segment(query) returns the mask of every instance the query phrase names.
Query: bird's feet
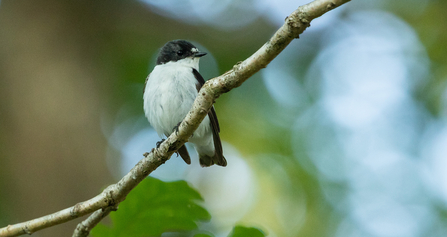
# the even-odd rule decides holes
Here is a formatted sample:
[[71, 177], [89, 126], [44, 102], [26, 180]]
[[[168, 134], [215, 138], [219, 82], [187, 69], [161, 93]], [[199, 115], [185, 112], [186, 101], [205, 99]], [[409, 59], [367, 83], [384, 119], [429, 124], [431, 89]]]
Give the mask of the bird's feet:
[[[179, 131], [179, 127], [181, 123], [180, 121], [173, 129], [173, 133], [174, 131], [177, 135]], [[193, 137], [194, 133], [193, 135], [190, 136]]]
[[174, 131], [177, 135], [179, 131], [179, 127], [181, 123], [180, 121], [173, 129], [173, 133]]
[[160, 147], [161, 143], [165, 141], [165, 139], [161, 139], [163, 140], [157, 142], [156, 145], [157, 149]]

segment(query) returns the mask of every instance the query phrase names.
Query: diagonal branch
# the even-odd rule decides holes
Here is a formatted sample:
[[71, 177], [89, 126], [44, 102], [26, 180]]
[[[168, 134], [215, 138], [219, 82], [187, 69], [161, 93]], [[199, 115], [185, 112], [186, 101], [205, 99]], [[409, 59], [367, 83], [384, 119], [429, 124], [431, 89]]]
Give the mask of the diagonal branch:
[[[144, 158], [127, 174], [117, 183], [109, 186], [102, 193], [91, 199], [77, 204], [71, 207], [52, 214], [35, 219], [29, 221], [8, 226], [0, 229], [0, 237], [5, 236], [16, 236], [24, 234], [30, 234], [36, 231], [74, 219], [107, 207], [115, 207], [126, 198], [129, 192], [154, 170], [168, 160], [175, 151], [185, 143], [197, 128], [206, 115], [216, 99], [222, 94], [227, 92], [239, 86], [251, 76], [263, 68], [279, 54], [294, 38], [298, 38], [301, 33], [309, 26], [312, 20], [333, 9], [351, 0], [316, 0], [312, 2], [300, 7], [287, 17], [284, 25], [280, 27], [270, 40], [251, 56], [244, 61], [235, 65], [233, 69], [221, 75], [206, 82], [195, 101], [192, 108], [180, 125], [177, 133], [173, 133], [162, 143], [158, 149], [152, 149], [151, 153], [146, 153]], [[85, 223], [84, 230], [87, 231], [99, 222], [99, 220], [107, 214], [103, 215], [98, 211], [101, 216], [95, 221]]]

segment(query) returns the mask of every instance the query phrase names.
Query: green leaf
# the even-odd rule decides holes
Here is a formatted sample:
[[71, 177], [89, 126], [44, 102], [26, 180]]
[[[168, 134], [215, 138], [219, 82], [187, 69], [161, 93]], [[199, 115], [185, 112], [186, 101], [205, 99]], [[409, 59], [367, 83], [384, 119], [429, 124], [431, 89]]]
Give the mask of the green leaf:
[[250, 227], [239, 226], [235, 226], [232, 231], [229, 235], [228, 237], [265, 237], [266, 235], [260, 230], [256, 228]]
[[165, 232], [178, 232], [194, 230], [198, 228], [197, 221], [209, 221], [211, 217], [207, 210], [196, 203], [197, 200], [203, 200], [199, 193], [188, 185], [185, 181], [168, 182], [164, 182], [154, 178], [148, 177], [135, 188], [119, 206], [118, 210], [109, 214], [112, 221], [112, 226], [107, 226], [101, 223], [91, 231], [92, 236], [122, 237], [127, 236], [137, 237], [158, 236]]

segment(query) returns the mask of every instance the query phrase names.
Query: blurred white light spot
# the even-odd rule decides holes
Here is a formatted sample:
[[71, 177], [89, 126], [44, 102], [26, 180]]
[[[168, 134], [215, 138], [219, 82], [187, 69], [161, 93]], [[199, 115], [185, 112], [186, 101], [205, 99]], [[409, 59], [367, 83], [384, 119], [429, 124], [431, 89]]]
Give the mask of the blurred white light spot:
[[[320, 174], [331, 181], [343, 181], [346, 179], [347, 169], [350, 170], [349, 164], [344, 157], [340, 155], [342, 151], [342, 146], [337, 139], [336, 134], [331, 128], [335, 125], [325, 117], [325, 114], [319, 106], [313, 106], [304, 112], [297, 120], [293, 128], [294, 132], [291, 142], [297, 157], [302, 158], [300, 162], [307, 171], [311, 173], [315, 172], [313, 169], [314, 166]], [[301, 148], [294, 145], [300, 143], [299, 139], [305, 139], [306, 150], [300, 150]], [[312, 163], [311, 165], [301, 153], [306, 152]], [[303, 138], [303, 134], [306, 136]]]
[[353, 209], [352, 218], [355, 220], [360, 222], [372, 236], [382, 236], [405, 237], [419, 236], [418, 233], [421, 228], [426, 225], [429, 218], [430, 211], [426, 208], [415, 206], [411, 207], [391, 199], [387, 196], [379, 193], [368, 193], [353, 199]]
[[444, 122], [437, 122], [439, 123], [434, 123], [427, 133], [426, 138], [426, 142], [423, 149], [422, 154], [425, 159], [426, 165], [424, 172], [424, 176], [427, 183], [431, 188], [431, 191], [447, 205], [447, 124]]
[[253, 160], [256, 160], [256, 164], [262, 167], [257, 169], [257, 177], [260, 184], [257, 201], [257, 206], [262, 206], [263, 208], [255, 211], [257, 221], [263, 226], [269, 226], [273, 222], [277, 222], [282, 228], [285, 233], [295, 233], [299, 231], [305, 223], [308, 203], [306, 199], [306, 195], [301, 183], [291, 176], [284, 163], [290, 158], [276, 154], [257, 154]]
[[304, 91], [299, 84], [296, 77], [295, 79], [291, 73], [281, 69], [280, 67], [273, 67], [273, 66], [261, 71], [267, 89], [273, 97], [279, 104], [285, 108], [289, 109], [294, 108], [300, 106], [303, 102], [307, 102]]
[[[323, 79], [324, 80], [323, 89], [324, 95], [323, 102], [326, 109], [335, 121], [346, 127], [352, 128], [365, 126], [378, 119], [388, 110], [399, 104], [407, 95], [409, 87], [405, 80], [407, 68], [401, 58], [402, 55], [392, 53], [395, 49], [380, 48], [382, 39], [374, 40], [373, 38], [367, 39], [363, 37], [349, 39], [333, 46], [336, 48], [330, 48], [321, 54], [322, 62], [324, 64]], [[366, 45], [371, 45], [370, 49], [366, 49]], [[376, 53], [381, 50], [384, 54]]]
[[408, 79], [414, 76], [412, 72], [420, 73], [427, 70], [420, 66], [428, 64], [418, 63], [424, 51], [414, 31], [394, 16], [382, 12], [373, 11], [351, 14], [346, 22], [342, 22], [336, 30], [329, 31], [327, 37], [322, 38], [324, 42], [328, 42], [328, 47], [322, 51], [313, 65], [308, 76], [308, 80], [312, 81], [319, 76], [322, 78], [323, 105], [333, 120], [346, 128], [353, 129], [369, 125], [384, 116], [409, 97], [409, 91], [410, 87]]
[[251, 207], [256, 189], [256, 184], [250, 167], [244, 160], [240, 158], [240, 154], [228, 144], [224, 144], [224, 153], [228, 163], [227, 167], [220, 167], [215, 165], [207, 168], [200, 167], [198, 160], [193, 160], [186, 173], [186, 180], [201, 193], [205, 201], [205, 206], [212, 216], [212, 222], [221, 226], [227, 231], [231, 229], [237, 221], [241, 219]]
[[335, 234], [335, 237], [360, 237], [369, 236], [361, 229], [363, 228], [359, 227], [356, 223], [353, 223], [352, 219], [348, 217], [344, 219], [343, 220], [338, 226], [337, 230]]
[[[420, 128], [424, 111], [420, 109], [412, 98], [411, 91], [418, 81], [426, 77], [429, 70], [429, 59], [414, 30], [397, 17], [387, 13], [376, 11], [360, 11], [349, 14], [338, 23], [338, 27], [328, 30], [326, 36], [322, 38], [322, 44], [327, 45], [316, 58], [308, 72], [306, 79], [312, 85], [320, 77], [320, 88], [313, 93], [321, 93], [321, 100], [316, 102], [312, 112], [298, 119], [295, 137], [300, 138], [299, 132], [305, 133], [308, 144], [307, 151], [311, 161], [320, 173], [323, 181], [342, 182], [349, 187], [349, 200], [331, 196], [331, 190], [324, 190], [330, 202], [337, 208], [351, 216], [351, 220], [358, 229], [347, 230], [365, 236], [416, 236], [430, 224], [430, 218], [433, 214], [426, 202], [425, 186], [420, 182], [421, 168], [421, 161], [416, 159], [418, 140], [417, 136]], [[447, 162], [435, 162], [439, 166], [445, 167]], [[437, 180], [446, 180], [447, 176], [436, 176]], [[322, 185], [322, 189], [328, 189], [327, 185]], [[447, 144], [443, 138], [440, 144]], [[446, 154], [444, 147], [442, 152], [435, 152]], [[442, 185], [445, 191], [447, 185]]]

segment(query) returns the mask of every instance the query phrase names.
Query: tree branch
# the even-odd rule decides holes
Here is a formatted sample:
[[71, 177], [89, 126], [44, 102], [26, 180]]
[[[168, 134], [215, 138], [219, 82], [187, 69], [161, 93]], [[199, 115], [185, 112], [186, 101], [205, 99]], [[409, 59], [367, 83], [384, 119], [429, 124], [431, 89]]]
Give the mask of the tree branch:
[[200, 91], [190, 111], [180, 125], [177, 133], [173, 133], [162, 143], [158, 149], [152, 149], [151, 153], [146, 153], [144, 158], [127, 174], [117, 183], [109, 186], [102, 193], [91, 199], [77, 204], [71, 207], [52, 214], [25, 222], [7, 226], [0, 229], [0, 237], [13, 236], [27, 234], [77, 218], [93, 212], [98, 211], [78, 226], [80, 232], [85, 235], [90, 230], [117, 205], [125, 199], [129, 192], [154, 170], [168, 160], [174, 152], [188, 140], [207, 114], [216, 99], [221, 95], [239, 86], [251, 76], [263, 68], [279, 54], [293, 39], [298, 37], [310, 24], [311, 20], [351, 0], [316, 0], [299, 8], [286, 18], [285, 23], [272, 37], [272, 38], [250, 57], [244, 61], [235, 65], [233, 69], [217, 77], [207, 81]]
[[118, 210], [117, 209], [117, 208], [113, 206], [114, 207], [109, 207], [97, 210], [85, 220], [78, 224], [72, 236], [73, 237], [87, 237], [92, 229], [105, 217], [112, 211]]

